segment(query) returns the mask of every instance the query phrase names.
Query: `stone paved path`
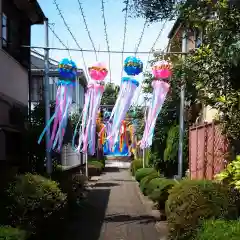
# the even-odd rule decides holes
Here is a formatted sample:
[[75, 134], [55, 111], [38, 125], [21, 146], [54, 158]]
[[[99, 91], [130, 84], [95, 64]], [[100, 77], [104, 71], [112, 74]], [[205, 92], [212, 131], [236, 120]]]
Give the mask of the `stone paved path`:
[[146, 213], [146, 209], [140, 199], [137, 191], [136, 182], [132, 180], [128, 170], [120, 170], [117, 168], [109, 168], [107, 172], [102, 177], [91, 192], [89, 196], [90, 205], [81, 212], [81, 216], [76, 219], [71, 226], [67, 235], [66, 239], [71, 240], [147, 240], [155, 240], [159, 239], [157, 232], [154, 226], [155, 222], [153, 218]]

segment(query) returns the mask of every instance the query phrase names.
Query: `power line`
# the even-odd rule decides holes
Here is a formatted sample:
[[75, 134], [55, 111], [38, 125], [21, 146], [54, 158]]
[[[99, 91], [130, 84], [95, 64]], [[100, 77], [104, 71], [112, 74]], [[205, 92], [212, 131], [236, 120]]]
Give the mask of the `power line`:
[[145, 20], [143, 28], [141, 32], [139, 40], [135, 50], [135, 57], [137, 53], [140, 45], [142, 41], [145, 31], [147, 24], [148, 23], [147, 20]]
[[53, 34], [63, 46], [64, 47], [66, 48], [69, 54], [70, 59], [71, 59], [71, 55], [68, 47], [60, 38], [56, 33], [52, 27], [51, 27], [49, 23], [48, 26], [50, 30]]
[[[60, 50], [64, 51], [68, 50], [67, 48], [49, 47], [48, 48], [41, 46], [34, 46], [26, 45], [22, 45], [20, 46], [25, 48], [42, 49], [56, 50]], [[130, 51], [125, 51], [109, 50], [111, 51], [104, 50], [100, 50], [97, 52], [106, 53], [111, 53], [120, 54], [124, 53], [129, 54], [133, 54], [136, 52]], [[88, 49], [83, 49], [69, 48], [70, 51], [83, 52], [94, 52], [94, 50]], [[191, 53], [179, 52], [167, 52], [163, 54], [181, 55], [186, 55]], [[146, 51], [137, 52], [140, 54], [149, 54], [158, 52], [160, 51], [150, 51], [152, 52]]]
[[97, 53], [96, 50], [95, 45], [91, 36], [88, 26], [85, 15], [84, 14], [83, 8], [82, 6], [82, 2], [81, 4], [80, 0], [76, 0], [78, 1], [80, 11], [84, 22], [85, 28], [87, 32], [88, 36], [94, 50], [96, 61], [98, 61]]
[[123, 66], [124, 68], [123, 64], [124, 66], [123, 60], [124, 62], [124, 56], [125, 44], [126, 40], [127, 24], [128, 13], [129, 7], [129, 0], [126, 0], [126, 5], [124, 10], [125, 12], [124, 28], [123, 42], [122, 49], [122, 64], [121, 77], [122, 79], [123, 73]]
[[[43, 58], [44, 58], [44, 55], [35, 50], [31, 49], [31, 52]], [[58, 61], [51, 58], [49, 58], [49, 62], [51, 63], [52, 61], [55, 65], [56, 64], [60, 63]]]
[[162, 26], [154, 42], [149, 53], [146, 66], [145, 68], [145, 72], [146, 71], [150, 58], [151, 53], [150, 52], [152, 52], [156, 45], [158, 41], [161, 36], [167, 22], [167, 21], [166, 19]]
[[[58, 2], [57, 4], [56, 0], [53, 0], [54, 5], [55, 5], [60, 17], [62, 18], [60, 19], [62, 19], [65, 26], [72, 37], [77, 46], [81, 52], [82, 57], [84, 66], [84, 67], [87, 75], [87, 66], [85, 61], [83, 52], [81, 47], [73, 34], [65, 19], [62, 13], [62, 12], [59, 7]], [[70, 50], [68, 47], [66, 50], [68, 49]], [[50, 48], [53, 49], [55, 48]]]
[[[146, 67], [145, 66], [144, 72], [146, 71], [149, 63], [151, 53], [154, 53], [155, 52], [154, 49], [158, 41], [161, 36], [167, 22], [167, 21], [166, 19], [162, 26], [152, 46], [149, 52], [147, 60]], [[142, 90], [142, 84], [141, 84], [139, 92], [137, 97], [136, 102], [137, 103], [141, 94]], [[164, 54], [164, 52], [161, 53]]]
[[107, 45], [108, 54], [109, 66], [110, 84], [112, 80], [111, 73], [111, 61], [110, 50], [108, 36], [107, 31], [107, 27], [105, 15], [104, 0], [102, 0], [101, 3], [101, 7], [102, 15], [104, 26], [105, 38]]

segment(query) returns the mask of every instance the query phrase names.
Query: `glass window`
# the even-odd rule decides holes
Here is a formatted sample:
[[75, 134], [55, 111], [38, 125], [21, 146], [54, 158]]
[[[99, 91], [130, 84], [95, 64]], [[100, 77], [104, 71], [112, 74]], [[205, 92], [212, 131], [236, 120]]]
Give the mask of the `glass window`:
[[2, 17], [2, 46], [5, 47], [7, 46], [7, 42], [8, 38], [7, 39], [8, 31], [7, 17], [3, 12]]
[[196, 29], [195, 34], [195, 47], [198, 48], [201, 46], [202, 42], [202, 32], [198, 29]]

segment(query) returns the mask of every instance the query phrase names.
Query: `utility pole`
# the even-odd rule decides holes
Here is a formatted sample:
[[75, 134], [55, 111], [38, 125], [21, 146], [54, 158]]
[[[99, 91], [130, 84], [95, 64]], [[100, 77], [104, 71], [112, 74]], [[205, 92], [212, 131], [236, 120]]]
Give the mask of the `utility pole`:
[[[50, 110], [49, 91], [49, 42], [48, 19], [46, 18], [44, 22], [45, 28], [45, 40], [44, 59], [44, 90], [45, 110], [45, 124], [47, 125], [48, 122], [50, 118]], [[48, 175], [50, 176], [52, 172], [52, 163], [51, 154], [49, 150], [48, 151], [49, 146], [48, 145], [50, 141], [50, 130], [49, 127], [46, 133], [46, 167]]]
[[[180, 108], [179, 127], [179, 140], [178, 159], [178, 178], [181, 179], [183, 175], [183, 149], [184, 131], [184, 115], [185, 97], [185, 91], [184, 74], [183, 76], [180, 94]], [[186, 53], [187, 51], [187, 39], [188, 39], [186, 30], [183, 31], [182, 40], [182, 53]], [[185, 54], [183, 54], [183, 59], [185, 59]]]
[[[147, 101], [147, 96], [144, 96], [144, 120], [146, 125], [147, 113], [147, 103], [146, 105]], [[145, 168], [146, 154], [146, 150], [147, 149], [143, 148], [143, 168]]]

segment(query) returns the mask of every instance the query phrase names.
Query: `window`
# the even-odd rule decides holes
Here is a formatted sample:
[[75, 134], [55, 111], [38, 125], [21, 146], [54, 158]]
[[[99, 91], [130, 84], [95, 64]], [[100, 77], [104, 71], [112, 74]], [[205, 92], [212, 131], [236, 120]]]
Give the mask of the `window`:
[[7, 34], [8, 36], [8, 29], [7, 18], [6, 14], [3, 13], [2, 16], [2, 45], [3, 47], [7, 47], [7, 43], [8, 39]]
[[196, 29], [195, 32], [195, 48], [199, 48], [201, 46], [202, 42], [202, 31], [201, 31], [198, 29]]

